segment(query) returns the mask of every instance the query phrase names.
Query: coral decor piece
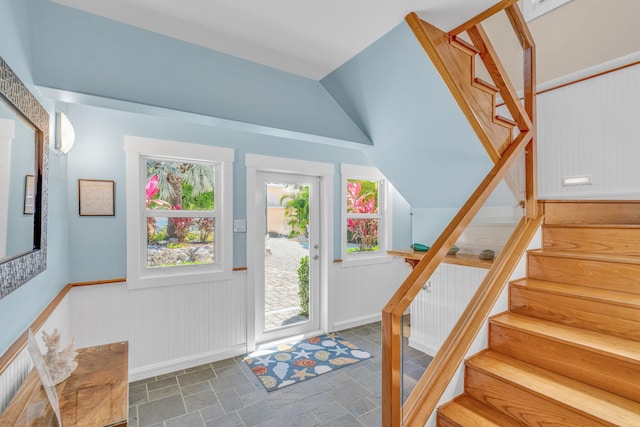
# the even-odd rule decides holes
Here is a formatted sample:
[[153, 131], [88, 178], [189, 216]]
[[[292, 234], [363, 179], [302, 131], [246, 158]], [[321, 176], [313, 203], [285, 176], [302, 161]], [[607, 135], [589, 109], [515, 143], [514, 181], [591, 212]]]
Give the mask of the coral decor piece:
[[54, 329], [53, 333], [50, 335], [43, 331], [43, 340], [47, 348], [47, 352], [44, 356], [44, 360], [48, 368], [54, 384], [58, 384], [68, 378], [78, 365], [77, 361], [75, 360], [77, 353], [74, 347], [75, 343], [75, 338], [73, 338], [67, 347], [58, 353], [58, 349], [60, 342], [60, 334], [58, 329]]

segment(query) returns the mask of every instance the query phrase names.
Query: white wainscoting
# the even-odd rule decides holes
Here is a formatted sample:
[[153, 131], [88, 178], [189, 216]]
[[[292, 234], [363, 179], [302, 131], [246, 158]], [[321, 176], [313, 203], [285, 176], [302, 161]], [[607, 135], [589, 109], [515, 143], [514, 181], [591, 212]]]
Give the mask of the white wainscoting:
[[96, 286], [74, 287], [70, 293], [70, 324], [79, 347], [83, 347], [125, 340], [129, 341], [129, 380], [133, 381], [243, 354], [246, 350], [246, 271], [233, 272], [233, 279], [212, 282], [132, 290], [128, 290], [125, 283], [119, 283]]
[[[460, 365], [439, 401], [437, 407], [459, 395], [463, 393], [464, 387], [464, 360]], [[486, 348], [488, 344], [488, 322], [485, 323], [475, 338], [466, 354], [465, 359]], [[504, 290], [492, 308], [489, 316], [503, 312], [508, 309], [508, 286], [505, 286]], [[526, 276], [526, 253], [519, 262], [509, 280], [515, 280]], [[541, 248], [542, 244], [542, 234], [540, 228], [528, 246], [528, 250]], [[436, 410], [425, 424], [425, 427], [436, 427]]]
[[[537, 97], [538, 124], [537, 132], [539, 197], [548, 199], [569, 198], [601, 198], [636, 199], [640, 197], [640, 170], [638, 163], [640, 148], [637, 137], [640, 133], [640, 121], [637, 116], [640, 109], [640, 65], [636, 65], [542, 94]], [[592, 185], [562, 187], [562, 177], [588, 175], [592, 176]]]
[[429, 280], [430, 286], [430, 291], [422, 290], [414, 300], [410, 306], [411, 320], [411, 335], [409, 339], [409, 345], [433, 357], [437, 352], [464, 310], [487, 273], [487, 269], [447, 264], [441, 264], [436, 270]]
[[[33, 366], [32, 360], [25, 347], [18, 354], [7, 368], [0, 376], [0, 414], [4, 411], [24, 381]], [[43, 353], [45, 349], [40, 330], [50, 333], [57, 328], [61, 335], [60, 347], [61, 349], [67, 346], [72, 336], [69, 330], [69, 295], [67, 294], [58, 305], [39, 330], [33, 332], [35, 337]]]
[[345, 266], [340, 263], [334, 263], [332, 293], [330, 312], [333, 320], [332, 324], [333, 330], [337, 331], [381, 320], [381, 313], [384, 306], [409, 274], [411, 270], [408, 264], [401, 258], [394, 258], [389, 262], [374, 264]]

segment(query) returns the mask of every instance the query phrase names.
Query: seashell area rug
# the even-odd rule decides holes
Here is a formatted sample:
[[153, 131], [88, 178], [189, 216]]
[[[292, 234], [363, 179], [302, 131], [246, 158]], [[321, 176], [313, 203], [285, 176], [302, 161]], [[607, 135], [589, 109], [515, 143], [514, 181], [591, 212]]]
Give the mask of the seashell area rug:
[[244, 360], [263, 385], [267, 391], [273, 391], [335, 370], [371, 358], [371, 354], [362, 350], [353, 344], [332, 333], [309, 338], [292, 343], [282, 344], [272, 347], [260, 349], [248, 355]]

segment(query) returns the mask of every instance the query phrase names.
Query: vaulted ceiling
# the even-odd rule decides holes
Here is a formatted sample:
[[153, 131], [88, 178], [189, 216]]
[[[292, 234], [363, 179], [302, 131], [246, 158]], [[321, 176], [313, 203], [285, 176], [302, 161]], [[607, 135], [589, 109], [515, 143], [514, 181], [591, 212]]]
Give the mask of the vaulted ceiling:
[[428, 21], [445, 30], [452, 28], [498, 2], [493, 0], [327, 0], [320, 2], [292, 0], [239, 0], [235, 1], [221, 0], [51, 0], [58, 3], [185, 41], [315, 80], [319, 80], [346, 62], [400, 23], [409, 12], [414, 11], [428, 17]]

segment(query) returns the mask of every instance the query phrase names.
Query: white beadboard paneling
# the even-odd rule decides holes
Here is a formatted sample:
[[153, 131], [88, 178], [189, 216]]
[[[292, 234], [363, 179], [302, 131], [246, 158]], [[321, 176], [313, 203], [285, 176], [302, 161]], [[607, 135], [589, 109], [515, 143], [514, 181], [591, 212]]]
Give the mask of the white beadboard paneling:
[[[476, 353], [488, 347], [488, 321], [485, 324], [476, 336], [474, 340], [448, 386], [441, 397], [437, 406], [439, 406], [451, 400], [455, 397], [463, 393], [464, 387], [464, 361]], [[492, 308], [489, 317], [508, 310], [508, 286], [505, 286], [504, 290]], [[526, 251], [519, 262], [509, 280], [516, 280], [526, 276]], [[528, 246], [528, 250], [541, 248], [541, 230], [540, 228]], [[435, 427], [436, 412], [434, 411], [433, 415], [425, 425], [425, 427]]]
[[26, 348], [21, 351], [7, 368], [0, 376], [0, 414], [4, 411], [17, 391], [31, 369], [33, 364]]
[[410, 266], [400, 258], [394, 258], [392, 262], [352, 266], [344, 266], [339, 263], [334, 264], [334, 283], [332, 307], [333, 319], [333, 330], [340, 330], [380, 320], [382, 309], [410, 272]]
[[410, 308], [411, 318], [411, 335], [409, 339], [409, 345], [433, 357], [437, 352], [464, 310], [488, 271], [487, 269], [447, 264], [441, 264], [430, 278], [431, 292], [421, 291], [413, 301]]
[[[537, 130], [539, 198], [637, 198], [640, 194], [640, 169], [637, 164], [640, 157], [640, 146], [636, 136], [640, 134], [640, 121], [637, 116], [640, 109], [640, 64], [541, 94], [537, 98], [538, 125]], [[592, 185], [561, 187], [562, 176], [575, 176], [592, 175]]]
[[246, 337], [246, 271], [234, 272], [232, 279], [212, 282], [132, 290], [128, 290], [125, 283], [73, 288], [71, 292], [70, 316], [72, 331], [81, 347], [120, 341], [129, 341], [129, 370], [138, 377], [144, 373], [155, 375], [204, 363], [206, 357], [211, 357], [208, 362], [240, 354], [245, 351]]
[[[0, 414], [4, 411], [30, 371], [33, 366], [32, 360], [25, 347], [14, 359], [4, 372], [0, 376]], [[67, 294], [49, 316], [40, 329], [33, 331], [35, 338], [44, 354], [45, 348], [41, 338], [41, 330], [50, 333], [57, 328], [61, 335], [60, 348], [66, 347], [72, 336], [69, 330], [69, 295]]]

